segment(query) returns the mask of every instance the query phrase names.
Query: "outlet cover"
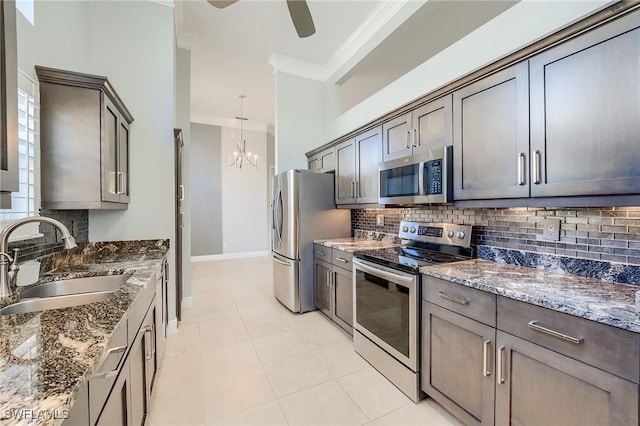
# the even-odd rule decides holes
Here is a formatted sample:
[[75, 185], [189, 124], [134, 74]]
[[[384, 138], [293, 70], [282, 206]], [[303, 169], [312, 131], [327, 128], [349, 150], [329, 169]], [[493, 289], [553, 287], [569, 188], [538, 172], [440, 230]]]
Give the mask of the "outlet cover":
[[544, 227], [543, 234], [541, 240], [550, 241], [560, 241], [560, 236], [561, 220], [553, 218], [551, 219], [548, 218], [544, 220]]
[[384, 226], [384, 215], [382, 214], [378, 214], [380, 215], [376, 215], [376, 226]]

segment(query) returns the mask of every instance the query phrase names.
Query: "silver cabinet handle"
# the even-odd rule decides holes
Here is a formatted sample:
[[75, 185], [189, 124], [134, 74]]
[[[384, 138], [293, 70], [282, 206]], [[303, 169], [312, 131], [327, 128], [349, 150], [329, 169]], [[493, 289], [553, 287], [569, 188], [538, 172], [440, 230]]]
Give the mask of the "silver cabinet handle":
[[180, 225], [179, 223], [180, 228], [184, 227], [184, 212], [181, 212], [179, 213], [180, 217]]
[[326, 256], [326, 252], [324, 251], [319, 251], [318, 253], [322, 256]]
[[518, 156], [518, 160], [517, 175], [518, 185], [522, 185], [521, 186], [526, 184], [526, 180], [524, 174], [525, 174], [526, 160], [526, 156], [524, 152], [520, 152]]
[[447, 300], [463, 305], [468, 305], [469, 301], [465, 299], [462, 299], [451, 296], [441, 291], [438, 291], [438, 296]]
[[409, 149], [411, 148], [410, 137], [411, 139], [411, 131], [409, 130], [407, 130], [406, 141], [406, 148]]
[[505, 346], [501, 346], [498, 348], [497, 359], [497, 383], [499, 384], [503, 384], [505, 383], [504, 372], [504, 358]]
[[351, 198], [355, 198], [355, 181], [352, 181], [351, 184]]
[[420, 142], [418, 138], [417, 129], [413, 129], [413, 142], [412, 146], [415, 147], [419, 146], [420, 144]]
[[335, 284], [337, 280], [337, 277], [336, 279], [337, 272], [334, 271], [331, 275], [331, 288], [335, 288]]
[[123, 194], [125, 193], [123, 189], [124, 187], [124, 172], [117, 172], [116, 192], [116, 194]]
[[[113, 370], [100, 374], [92, 376], [92, 379], [107, 379], [116, 376], [120, 370], [123, 363], [124, 357], [122, 357], [117, 367]], [[124, 353], [129, 346], [118, 346], [120, 347], [115, 347], [108, 350], [105, 355], [105, 358], [110, 355], [116, 353]]]
[[541, 182], [541, 154], [540, 150], [536, 150], [534, 151], [533, 162], [533, 183], [536, 184], [540, 184]]
[[[150, 344], [150, 349], [145, 351], [145, 359], [149, 360], [152, 359], [155, 351], [155, 347], [153, 335], [154, 328], [153, 324], [148, 324], [143, 327], [144, 329], [144, 333], [146, 334], [148, 333]], [[146, 342], [145, 345], [146, 347]]]
[[483, 376], [486, 377], [490, 376], [491, 372], [489, 369], [488, 363], [489, 353], [489, 348], [491, 344], [491, 340], [487, 340], [483, 342]]
[[180, 189], [180, 197], [179, 201], [184, 201], [185, 199], [185, 188], [183, 184], [179, 185]]
[[326, 287], [330, 288], [331, 286], [330, 282], [331, 280], [330, 272], [328, 269], [326, 272]]
[[539, 325], [537, 320], [533, 320], [528, 323], [528, 327], [539, 332], [543, 333], [574, 344], [581, 344], [584, 340], [584, 338], [580, 336], [578, 337], [574, 337], [558, 331]]
[[350, 262], [346, 259], [339, 257], [337, 257], [336, 260], [344, 263], [348, 263]]

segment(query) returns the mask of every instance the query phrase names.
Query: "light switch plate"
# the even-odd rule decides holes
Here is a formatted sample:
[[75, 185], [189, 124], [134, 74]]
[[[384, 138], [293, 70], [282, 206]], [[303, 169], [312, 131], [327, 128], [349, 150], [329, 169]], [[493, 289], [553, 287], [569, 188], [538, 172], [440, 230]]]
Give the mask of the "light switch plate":
[[382, 214], [378, 214], [380, 215], [376, 215], [376, 226], [384, 226], [384, 215]]
[[550, 241], [559, 241], [560, 239], [561, 220], [553, 218], [548, 218], [544, 220], [544, 228], [541, 240]]

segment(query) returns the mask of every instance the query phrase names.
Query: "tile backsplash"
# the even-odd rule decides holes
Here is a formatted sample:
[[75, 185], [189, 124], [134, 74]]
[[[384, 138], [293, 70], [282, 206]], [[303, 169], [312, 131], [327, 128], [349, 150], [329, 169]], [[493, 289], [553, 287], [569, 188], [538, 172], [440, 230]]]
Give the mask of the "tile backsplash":
[[[579, 258], [640, 265], [640, 207], [572, 208], [561, 209], [555, 208], [495, 208], [463, 209], [450, 205], [408, 208], [352, 209], [352, 232], [358, 229], [397, 234], [400, 221], [405, 220], [428, 222], [443, 222], [474, 225], [472, 243], [476, 245], [521, 250]], [[560, 219], [560, 241], [542, 241], [538, 239], [543, 233], [545, 217]], [[384, 214], [384, 226], [376, 226], [376, 215]]]
[[[19, 262], [30, 260], [62, 250], [63, 243], [60, 239], [60, 233], [56, 228], [48, 224], [40, 224], [40, 231], [43, 235], [42, 237], [21, 241], [17, 241], [9, 244], [9, 254], [12, 255], [15, 248], [19, 248]], [[50, 217], [56, 219], [63, 223], [70, 231], [78, 243], [83, 243], [88, 242], [88, 210], [41, 210], [40, 215]]]

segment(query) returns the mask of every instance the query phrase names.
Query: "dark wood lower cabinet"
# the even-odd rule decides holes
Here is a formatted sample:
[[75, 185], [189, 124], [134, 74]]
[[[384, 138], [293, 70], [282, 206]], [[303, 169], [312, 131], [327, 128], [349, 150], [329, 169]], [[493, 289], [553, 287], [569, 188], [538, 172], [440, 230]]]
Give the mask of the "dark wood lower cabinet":
[[[325, 248], [316, 244], [314, 252], [314, 292], [315, 306], [348, 333], [353, 334], [353, 273], [350, 269], [352, 254], [335, 249]], [[332, 260], [331, 263], [322, 259]]]
[[430, 303], [422, 301], [422, 336], [423, 342], [422, 365], [422, 390], [461, 420], [468, 425], [492, 425], [494, 421], [494, 395], [495, 389], [494, 368], [495, 328], [486, 325]]
[[130, 405], [131, 391], [131, 385], [129, 371], [129, 359], [124, 364], [115, 382], [110, 394], [105, 403], [99, 418], [96, 423], [96, 426], [128, 426], [132, 425]]
[[638, 425], [638, 384], [626, 380], [550, 350], [498, 330], [496, 357], [497, 370], [496, 401], [496, 425], [503, 425], [581, 425]]
[[331, 265], [325, 261], [314, 259], [314, 294], [315, 306], [325, 314], [330, 315], [331, 309], [330, 293], [331, 293], [330, 283]]
[[337, 323], [343, 322], [340, 325], [351, 330], [353, 326], [353, 272], [337, 267], [333, 267], [333, 284], [335, 291], [335, 315]]

